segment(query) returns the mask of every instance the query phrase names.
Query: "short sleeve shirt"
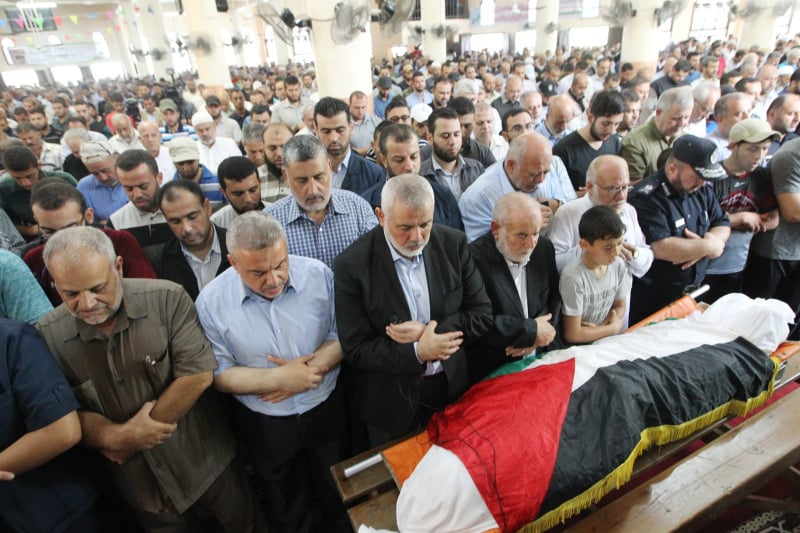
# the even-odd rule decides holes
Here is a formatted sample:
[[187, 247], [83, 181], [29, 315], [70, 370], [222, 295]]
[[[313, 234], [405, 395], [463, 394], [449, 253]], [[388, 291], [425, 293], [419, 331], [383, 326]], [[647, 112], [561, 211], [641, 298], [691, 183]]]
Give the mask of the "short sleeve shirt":
[[[707, 185], [690, 194], [678, 192], [668, 182], [663, 169], [636, 184], [627, 201], [636, 209], [640, 226], [648, 244], [670, 237], [684, 238], [686, 228], [702, 237], [709, 229], [719, 226], [731, 226], [728, 217], [722, 210], [711, 186]], [[699, 260], [693, 267], [683, 270], [681, 265], [675, 265], [667, 261], [655, 259], [651, 268], [644, 277], [655, 281], [684, 286], [699, 283], [704, 279], [709, 259]]]
[[[160, 280], [123, 279], [123, 297], [111, 337], [107, 338], [100, 330], [73, 317], [63, 305], [43, 318], [37, 326], [54, 356], [60, 364], [82, 407], [102, 415], [115, 423], [123, 423], [135, 415], [145, 402], [155, 400], [178, 378], [214, 370], [217, 362], [201, 328], [192, 301], [180, 285]], [[126, 465], [111, 465], [111, 470], [121, 495], [132, 507], [152, 513], [183, 513], [200, 497], [232, 460], [236, 449], [217, 399], [206, 392], [179, 422], [177, 430], [163, 444], [137, 454]]]
[[[32, 326], [6, 319], [0, 319], [0, 450], [5, 449], [27, 433], [41, 429], [80, 408], [67, 381], [50, 354], [45, 344]], [[13, 481], [0, 483], [0, 518], [14, 531], [57, 531], [87, 509], [97, 497], [77, 459], [68, 451], [39, 467], [19, 475]]]
[[604, 276], [598, 278], [584, 263], [581, 257], [577, 257], [566, 266], [560, 276], [559, 287], [563, 302], [562, 313], [566, 316], [581, 316], [581, 321], [602, 325], [616, 300], [626, 299], [630, 286], [630, 280], [623, 260], [617, 257], [614, 263], [609, 266]]

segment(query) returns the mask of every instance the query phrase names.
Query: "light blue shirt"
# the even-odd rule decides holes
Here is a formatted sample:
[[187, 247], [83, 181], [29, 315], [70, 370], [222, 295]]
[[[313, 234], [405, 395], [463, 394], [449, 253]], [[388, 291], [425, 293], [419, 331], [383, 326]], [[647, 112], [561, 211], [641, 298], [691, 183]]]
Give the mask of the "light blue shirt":
[[[410, 313], [411, 319], [427, 325], [430, 321], [430, 296], [424, 260], [421, 254], [410, 259], [401, 256], [389, 241], [389, 249]], [[443, 370], [440, 361], [427, 362], [425, 375], [432, 375]], [[417, 351], [416, 341], [414, 345], [415, 355]]]
[[[233, 367], [240, 366], [254, 368], [277, 368], [267, 360], [266, 355], [273, 355], [289, 360], [311, 354], [327, 341], [338, 340], [334, 308], [333, 273], [322, 263], [313, 259], [289, 255], [289, 278], [284, 292], [270, 301], [249, 289], [234, 268], [227, 269], [202, 290], [196, 302], [199, 319], [212, 346], [218, 363], [215, 377]], [[256, 395], [235, 395], [238, 401], [253, 411], [272, 416], [285, 416], [301, 414], [315, 407], [327, 399], [336, 385], [339, 369], [335, 368], [326, 374], [319, 386], [276, 403], [260, 401]]]
[[[515, 190], [504, 169], [503, 165], [504, 161], [499, 161], [488, 168], [463, 194], [459, 202], [459, 206], [467, 237], [470, 243], [490, 230], [492, 218], [492, 212], [497, 201], [503, 196]], [[533, 191], [528, 194], [537, 199], [555, 199], [563, 203], [577, 198], [563, 163], [558, 156], [553, 156], [549, 171], [543, 182]]]
[[544, 136], [554, 145], [560, 140], [566, 136], [571, 131], [568, 129], [566, 129], [561, 133], [557, 135], [551, 133], [547, 127], [545, 122], [543, 119], [534, 129], [534, 131]]
[[99, 182], [93, 174], [89, 174], [81, 179], [78, 183], [77, 188], [83, 195], [87, 205], [94, 210], [96, 220], [101, 221], [108, 220], [112, 214], [129, 202], [121, 183], [117, 183], [112, 189]]

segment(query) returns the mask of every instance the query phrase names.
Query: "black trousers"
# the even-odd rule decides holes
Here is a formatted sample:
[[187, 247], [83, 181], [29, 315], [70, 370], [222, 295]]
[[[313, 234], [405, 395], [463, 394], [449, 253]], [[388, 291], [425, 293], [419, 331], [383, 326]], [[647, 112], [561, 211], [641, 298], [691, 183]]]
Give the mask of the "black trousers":
[[236, 410], [236, 424], [251, 454], [256, 470], [263, 484], [266, 495], [267, 520], [271, 532], [281, 532], [342, 531], [350, 528], [349, 521], [330, 472], [330, 467], [344, 459], [346, 425], [342, 394], [337, 386], [327, 400], [310, 411], [298, 416], [274, 417], [255, 412], [240, 404]]
[[209, 522], [217, 521], [226, 533], [251, 532], [267, 532], [266, 524], [238, 459], [234, 459], [190, 509], [183, 514], [169, 513], [155, 514], [142, 511], [135, 511], [137, 518], [144, 530], [151, 532], [164, 533], [207, 531], [217, 531], [215, 527], [211, 526]]
[[743, 287], [744, 271], [740, 272], [727, 274], [707, 274], [704, 279], [703, 284], [707, 284], [711, 287], [708, 292], [700, 296], [699, 300], [711, 304], [723, 296], [733, 293], [741, 293]]

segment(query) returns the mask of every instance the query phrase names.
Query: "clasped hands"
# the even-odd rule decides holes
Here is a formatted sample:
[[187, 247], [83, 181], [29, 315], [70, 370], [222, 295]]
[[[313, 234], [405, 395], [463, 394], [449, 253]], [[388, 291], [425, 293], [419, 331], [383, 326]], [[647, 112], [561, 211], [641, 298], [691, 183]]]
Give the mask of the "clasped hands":
[[556, 330], [550, 322], [553, 314], [549, 313], [538, 317], [535, 320], [537, 324], [537, 336], [535, 342], [532, 346], [522, 347], [509, 346], [505, 348], [505, 355], [509, 357], [521, 357], [529, 354], [534, 351], [537, 347], [547, 346], [552, 342], [556, 334]]
[[386, 334], [394, 341], [400, 344], [405, 344], [417, 342], [417, 356], [421, 362], [436, 361], [445, 361], [460, 348], [463, 341], [463, 332], [457, 331], [442, 333], [436, 333], [437, 321], [431, 320], [427, 325], [417, 321], [409, 321], [389, 324], [386, 328]]

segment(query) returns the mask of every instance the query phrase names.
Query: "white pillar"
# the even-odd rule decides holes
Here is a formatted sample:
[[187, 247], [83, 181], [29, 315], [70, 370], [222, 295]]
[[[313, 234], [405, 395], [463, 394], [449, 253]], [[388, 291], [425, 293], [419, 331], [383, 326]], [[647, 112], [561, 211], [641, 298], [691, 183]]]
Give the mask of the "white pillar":
[[653, 14], [655, 8], [661, 5], [661, 1], [647, 0], [640, 0], [634, 4], [637, 13], [624, 24], [623, 29], [621, 47], [621, 62], [631, 62], [637, 70], [643, 67], [649, 67], [655, 73], [659, 50], [658, 40], [654, 38], [658, 30], [657, 23]]
[[[166, 29], [164, 25], [164, 15], [161, 6], [161, 2], [150, 2], [145, 5], [140, 5], [136, 17], [138, 24], [138, 28], [143, 38], [142, 40], [146, 45], [146, 50], [151, 52], [152, 74], [158, 79], [163, 78], [169, 80], [171, 79], [167, 72], [167, 68], [174, 68], [174, 64], [172, 58], [170, 48], [165, 39]], [[153, 49], [162, 52], [160, 59], [157, 60], [152, 53]]]
[[537, 11], [536, 16], [536, 39], [535, 54], [543, 54], [548, 50], [554, 54], [557, 46], [558, 31], [553, 31], [548, 33], [546, 29], [549, 24], [554, 23], [558, 24], [558, 0], [538, 0], [535, 7]]
[[680, 42], [688, 39], [691, 28], [692, 19], [694, 11], [694, 2], [687, 2], [685, 6], [678, 15], [673, 18], [672, 27], [671, 38], [673, 42]]
[[[232, 30], [231, 38], [232, 42], [236, 38], [244, 40], [245, 35], [242, 30], [242, 23], [240, 13], [233, 9], [229, 9], [228, 14]], [[234, 47], [234, 53], [238, 65], [243, 67], [245, 66], [244, 47], [243, 43], [241, 43], [236, 47]]]
[[315, 0], [306, 4], [309, 16], [314, 20], [312, 28], [312, 41], [314, 53], [317, 85], [319, 94], [347, 99], [353, 91], [360, 90], [370, 95], [372, 90], [371, 60], [372, 54], [372, 44], [368, 20], [366, 27], [367, 32], [359, 33], [354, 40], [346, 44], [335, 44], [331, 37], [331, 20], [325, 21], [334, 17], [334, 7], [338, 0]]
[[425, 55], [431, 59], [437, 61], [444, 61], [447, 54], [446, 41], [446, 36], [437, 37], [432, 30], [434, 27], [447, 24], [444, 1], [435, 1], [428, 0], [420, 2], [421, 8], [421, 13], [420, 24], [425, 30], [422, 40], [422, 49]]
[[738, 48], [747, 50], [752, 46], [756, 46], [760, 49], [767, 52], [772, 51], [775, 41], [777, 26], [777, 17], [773, 11], [775, 0], [765, 0], [760, 3], [758, 12], [742, 20], [742, 23]]
[[[125, 16], [118, 16], [121, 30], [119, 37], [124, 44], [125, 49], [122, 54], [125, 61], [126, 68], [131, 76], [135, 76], [139, 77], [148, 75], [144, 56], [137, 57], [130, 53], [130, 46], [137, 50], [143, 50], [143, 46], [141, 41], [135, 14], [135, 9], [131, 1], [120, 3]], [[122, 15], [122, 13], [117, 13], [117, 15]]]
[[191, 2], [184, 2], [184, 13], [189, 31], [189, 40], [192, 44], [200, 37], [207, 40], [210, 44], [210, 52], [203, 52], [191, 51], [198, 72], [199, 78], [208, 87], [217, 87], [222, 88], [231, 82], [228, 66], [224, 56], [223, 43], [217, 30], [220, 24], [214, 0], [191, 0]]

